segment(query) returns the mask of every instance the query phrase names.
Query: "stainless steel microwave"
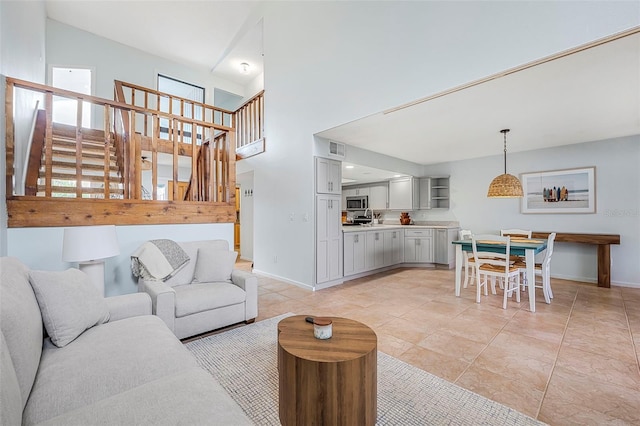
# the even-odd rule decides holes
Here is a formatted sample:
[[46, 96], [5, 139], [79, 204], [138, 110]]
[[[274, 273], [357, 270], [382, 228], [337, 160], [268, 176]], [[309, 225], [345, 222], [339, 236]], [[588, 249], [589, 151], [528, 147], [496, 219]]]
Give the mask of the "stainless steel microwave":
[[368, 196], [346, 196], [346, 210], [364, 210], [368, 208]]

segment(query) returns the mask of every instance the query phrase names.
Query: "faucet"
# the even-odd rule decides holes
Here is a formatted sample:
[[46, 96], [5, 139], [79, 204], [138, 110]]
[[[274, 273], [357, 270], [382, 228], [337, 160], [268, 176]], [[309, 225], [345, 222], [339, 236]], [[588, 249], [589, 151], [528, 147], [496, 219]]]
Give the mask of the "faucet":
[[369, 207], [367, 207], [366, 209], [365, 207], [364, 216], [366, 217], [370, 217], [367, 215], [367, 211], [371, 211]]

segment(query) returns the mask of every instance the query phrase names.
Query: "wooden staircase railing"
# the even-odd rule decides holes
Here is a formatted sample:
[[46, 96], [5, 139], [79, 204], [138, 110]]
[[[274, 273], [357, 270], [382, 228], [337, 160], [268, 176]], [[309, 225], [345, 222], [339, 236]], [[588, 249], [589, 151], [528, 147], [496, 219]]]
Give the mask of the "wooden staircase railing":
[[227, 133], [221, 133], [215, 137], [213, 143], [207, 141], [199, 148], [196, 161], [197, 167], [195, 179], [190, 180], [189, 184], [185, 192], [184, 201], [215, 201], [221, 199], [224, 191], [230, 190], [226, 177], [225, 165], [229, 163], [227, 160], [231, 151], [229, 142], [227, 137]]
[[[235, 216], [235, 129], [215, 122], [181, 116], [118, 101], [113, 101], [7, 77], [6, 82], [6, 178], [8, 221], [9, 227], [89, 225], [94, 224], [192, 223], [234, 222]], [[41, 148], [34, 148], [33, 157], [43, 159], [35, 197], [33, 193], [33, 175], [28, 173], [27, 183], [30, 193], [22, 197], [14, 191], [14, 164], [17, 144], [26, 143], [15, 139], [14, 104], [20, 103], [21, 92], [31, 92], [44, 98], [45, 114], [44, 127], [38, 127], [35, 132], [43, 134]], [[186, 165], [185, 157], [190, 157], [192, 188], [199, 182], [197, 153], [201, 151], [200, 141], [214, 140], [207, 158], [210, 173], [204, 167], [200, 173], [210, 177], [198, 185], [210, 185], [208, 197], [204, 189], [192, 190], [194, 200], [204, 198], [200, 201], [163, 201], [158, 199], [159, 157], [170, 158], [172, 165], [171, 181], [178, 182], [178, 170]], [[60, 194], [53, 182], [59, 177], [57, 154], [68, 158], [71, 150], [75, 156], [73, 174], [75, 182], [99, 181], [100, 194], [86, 194], [97, 190], [84, 191], [81, 184]], [[52, 122], [54, 98], [72, 99], [77, 103], [76, 125], [65, 128]], [[151, 160], [152, 200], [147, 200], [142, 185], [142, 152]], [[82, 106], [84, 102], [92, 104], [92, 111], [100, 113], [92, 121], [98, 123], [96, 130], [81, 127], [83, 115]], [[102, 150], [86, 156], [94, 158], [91, 162], [83, 157], [84, 146], [97, 143]], [[87, 178], [86, 168], [99, 168], [102, 172], [99, 178]], [[167, 123], [167, 133], [160, 133], [160, 121]], [[61, 148], [60, 133], [65, 135], [65, 149]], [[202, 208], [202, 202], [208, 203], [208, 208]], [[89, 205], [83, 197], [91, 197]], [[178, 188], [174, 185], [174, 200]], [[55, 198], [61, 195], [74, 198]]]

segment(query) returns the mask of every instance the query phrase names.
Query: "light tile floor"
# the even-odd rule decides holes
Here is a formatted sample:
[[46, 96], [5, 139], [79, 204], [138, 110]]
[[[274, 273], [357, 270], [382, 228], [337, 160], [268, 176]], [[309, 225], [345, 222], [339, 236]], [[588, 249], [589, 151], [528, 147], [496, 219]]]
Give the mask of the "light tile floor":
[[[536, 295], [536, 313], [528, 312], [528, 295], [523, 293], [519, 304], [510, 299], [507, 310], [502, 310], [502, 294], [483, 296], [480, 304], [475, 304], [475, 286], [462, 290], [461, 298], [454, 297], [454, 270], [415, 268], [401, 268], [346, 282], [342, 285], [314, 292], [270, 278], [259, 277], [259, 321], [288, 312], [299, 314], [348, 317], [369, 325], [377, 332], [379, 350], [470, 390], [552, 425], [640, 424], [640, 289], [616, 287], [605, 289], [591, 284], [552, 279], [554, 298], [550, 305], [545, 304], [540, 289]], [[239, 268], [250, 269], [249, 262], [239, 262]]]

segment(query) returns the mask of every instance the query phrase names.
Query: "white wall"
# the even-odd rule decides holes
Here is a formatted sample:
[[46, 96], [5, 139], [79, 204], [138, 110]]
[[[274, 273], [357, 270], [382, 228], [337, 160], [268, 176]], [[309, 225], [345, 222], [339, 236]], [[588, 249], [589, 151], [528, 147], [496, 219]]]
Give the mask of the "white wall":
[[[137, 281], [130, 271], [130, 256], [137, 248], [145, 242], [152, 239], [171, 239], [179, 242], [215, 239], [223, 239], [228, 241], [229, 247], [233, 248], [233, 224], [223, 224], [191, 225], [157, 225], [135, 226], [116, 226], [120, 255], [106, 260], [105, 269], [105, 295], [110, 296], [137, 292]], [[53, 270], [63, 270], [78, 265], [62, 261], [62, 244], [64, 227], [54, 228], [25, 228], [17, 229], [13, 228], [8, 230], [8, 255], [16, 257], [32, 269]]]
[[[314, 133], [570, 48], [639, 24], [639, 4], [631, 2], [270, 2], [265, 5], [264, 32], [267, 152], [241, 162], [242, 172], [254, 170], [255, 242], [254, 262], [257, 270], [296, 282], [311, 285], [314, 267], [313, 171]], [[308, 222], [302, 221], [306, 213], [313, 219]], [[287, 219], [292, 212], [295, 218], [292, 222]]]
[[253, 200], [254, 184], [253, 172], [238, 174], [236, 183], [240, 188], [240, 258], [246, 260], [252, 261], [254, 256], [254, 244], [253, 237], [254, 231], [253, 227], [254, 219], [254, 204]]
[[[45, 25], [46, 17], [44, 3], [40, 1], [29, 2], [9, 1], [0, 1], [0, 75], [27, 80], [43, 84], [45, 77]], [[2, 78], [0, 106], [0, 156], [0, 173], [2, 180], [0, 187], [0, 197], [3, 201], [0, 207], [0, 255], [5, 255], [7, 251], [7, 221], [5, 185], [6, 167], [5, 155], [6, 151], [5, 104], [5, 82]], [[36, 97], [23, 97], [14, 107], [16, 144], [27, 139], [29, 124], [35, 104]], [[15, 152], [18, 167], [15, 172], [19, 177], [22, 169], [20, 165], [24, 158], [24, 149], [23, 144], [17, 146]]]

